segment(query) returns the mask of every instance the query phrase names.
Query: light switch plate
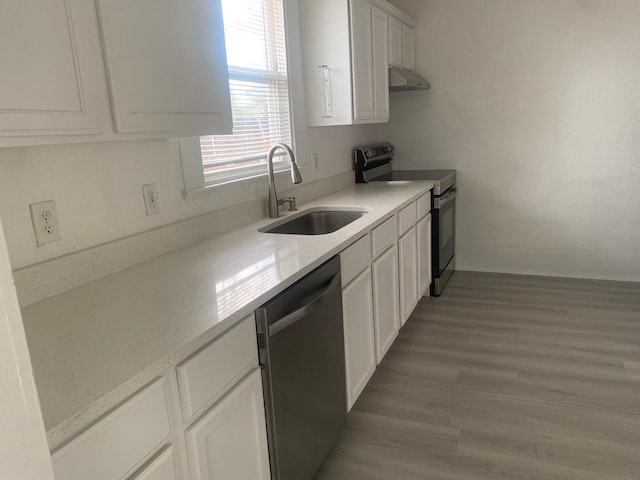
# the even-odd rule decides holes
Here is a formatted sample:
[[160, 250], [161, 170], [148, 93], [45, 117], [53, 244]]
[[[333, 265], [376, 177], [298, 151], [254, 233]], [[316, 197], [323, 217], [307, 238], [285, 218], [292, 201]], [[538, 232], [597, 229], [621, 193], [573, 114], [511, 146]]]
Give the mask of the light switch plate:
[[55, 203], [53, 200], [28, 205], [31, 213], [32, 222], [36, 239], [36, 243], [38, 247], [61, 240], [61, 235]]

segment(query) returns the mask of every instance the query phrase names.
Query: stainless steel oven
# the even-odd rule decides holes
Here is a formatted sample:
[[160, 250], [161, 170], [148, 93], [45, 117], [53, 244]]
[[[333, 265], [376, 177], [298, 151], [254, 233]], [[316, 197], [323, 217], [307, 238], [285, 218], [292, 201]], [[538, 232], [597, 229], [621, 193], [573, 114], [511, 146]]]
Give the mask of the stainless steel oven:
[[456, 216], [455, 209], [457, 190], [457, 186], [452, 186], [440, 195], [433, 195], [432, 224], [432, 239], [433, 247], [432, 256], [433, 280], [431, 288], [432, 295], [439, 296], [455, 269], [455, 224]]
[[356, 183], [378, 182], [399, 183], [430, 182], [434, 184], [432, 199], [432, 273], [433, 280], [430, 291], [432, 296], [440, 296], [447, 282], [455, 270], [455, 229], [456, 217], [455, 210], [457, 189], [456, 184], [456, 170], [393, 170], [392, 165], [394, 149], [390, 142], [356, 148], [354, 152]]

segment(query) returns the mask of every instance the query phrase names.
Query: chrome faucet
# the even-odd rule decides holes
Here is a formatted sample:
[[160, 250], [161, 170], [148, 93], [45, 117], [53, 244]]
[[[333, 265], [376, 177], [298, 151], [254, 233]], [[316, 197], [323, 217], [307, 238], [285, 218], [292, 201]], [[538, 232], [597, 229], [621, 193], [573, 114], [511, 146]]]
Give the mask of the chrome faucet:
[[289, 203], [289, 211], [296, 211], [296, 202], [295, 197], [290, 197], [286, 199], [278, 199], [275, 186], [273, 167], [273, 158], [276, 151], [280, 148], [284, 150], [289, 157], [291, 168], [291, 176], [293, 184], [298, 184], [302, 182], [302, 178], [296, 162], [294, 154], [290, 147], [283, 143], [277, 143], [272, 146], [268, 153], [267, 160], [269, 183], [269, 198], [268, 202], [269, 218], [279, 218], [279, 206], [285, 203]]

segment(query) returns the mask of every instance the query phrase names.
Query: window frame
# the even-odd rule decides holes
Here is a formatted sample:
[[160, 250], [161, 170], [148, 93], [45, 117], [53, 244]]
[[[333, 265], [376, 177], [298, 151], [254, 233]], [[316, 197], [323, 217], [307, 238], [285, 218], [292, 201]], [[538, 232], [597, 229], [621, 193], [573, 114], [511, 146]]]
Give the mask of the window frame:
[[[292, 90], [292, 85], [290, 73], [290, 43], [289, 39], [286, 9], [287, 9], [286, 0], [283, 0], [283, 16], [285, 55], [286, 66], [284, 71], [259, 69], [244, 67], [228, 64], [229, 80], [245, 81], [264, 84], [268, 90], [270, 82], [274, 84], [274, 90], [278, 89], [278, 82], [286, 79], [287, 97], [285, 101], [281, 96], [274, 95], [275, 100], [281, 103], [276, 110], [280, 112], [286, 111], [282, 103], [286, 103], [286, 110], [288, 114], [288, 126], [290, 140], [287, 142], [296, 154], [295, 130], [294, 125]], [[199, 148], [199, 155], [204, 177], [203, 183], [204, 187], [219, 185], [255, 178], [267, 174], [267, 152], [262, 155], [246, 156], [247, 160], [255, 159], [261, 163], [246, 165], [241, 165], [216, 172], [204, 172], [206, 163]], [[279, 150], [273, 160], [274, 172], [286, 170], [287, 166], [283, 159], [283, 152]], [[270, 59], [267, 63], [275, 64], [279, 52], [277, 48], [273, 47], [266, 53]], [[266, 9], [270, 9], [268, 1]], [[198, 144], [201, 137], [197, 137]]]
[[[317, 160], [310, 161], [306, 153], [309, 146], [306, 117], [302, 51], [300, 47], [301, 37], [299, 15], [299, 6], [297, 0], [284, 0], [285, 36], [287, 51], [287, 67], [289, 91], [289, 107], [292, 142], [290, 146], [295, 153], [298, 166], [308, 182], [317, 168]], [[219, 192], [225, 192], [225, 202], [239, 202], [262, 196], [262, 186], [267, 176], [267, 168], [262, 168], [252, 173], [248, 172], [240, 178], [206, 184], [205, 179], [199, 137], [181, 137], [176, 139], [176, 150], [180, 161], [183, 178], [182, 198], [186, 199]], [[288, 164], [285, 162], [274, 166], [276, 182], [282, 189], [291, 185]]]

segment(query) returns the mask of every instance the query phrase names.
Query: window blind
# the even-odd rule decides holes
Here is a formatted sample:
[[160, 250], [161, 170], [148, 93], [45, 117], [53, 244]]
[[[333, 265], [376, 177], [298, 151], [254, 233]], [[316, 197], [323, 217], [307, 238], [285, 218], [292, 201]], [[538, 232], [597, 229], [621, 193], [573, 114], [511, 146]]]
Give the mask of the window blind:
[[233, 123], [233, 134], [225, 136], [202, 136], [200, 141], [205, 179], [209, 183], [255, 174], [265, 169], [267, 152], [272, 144], [280, 142], [291, 144], [291, 130], [283, 4], [282, 0], [222, 0]]

